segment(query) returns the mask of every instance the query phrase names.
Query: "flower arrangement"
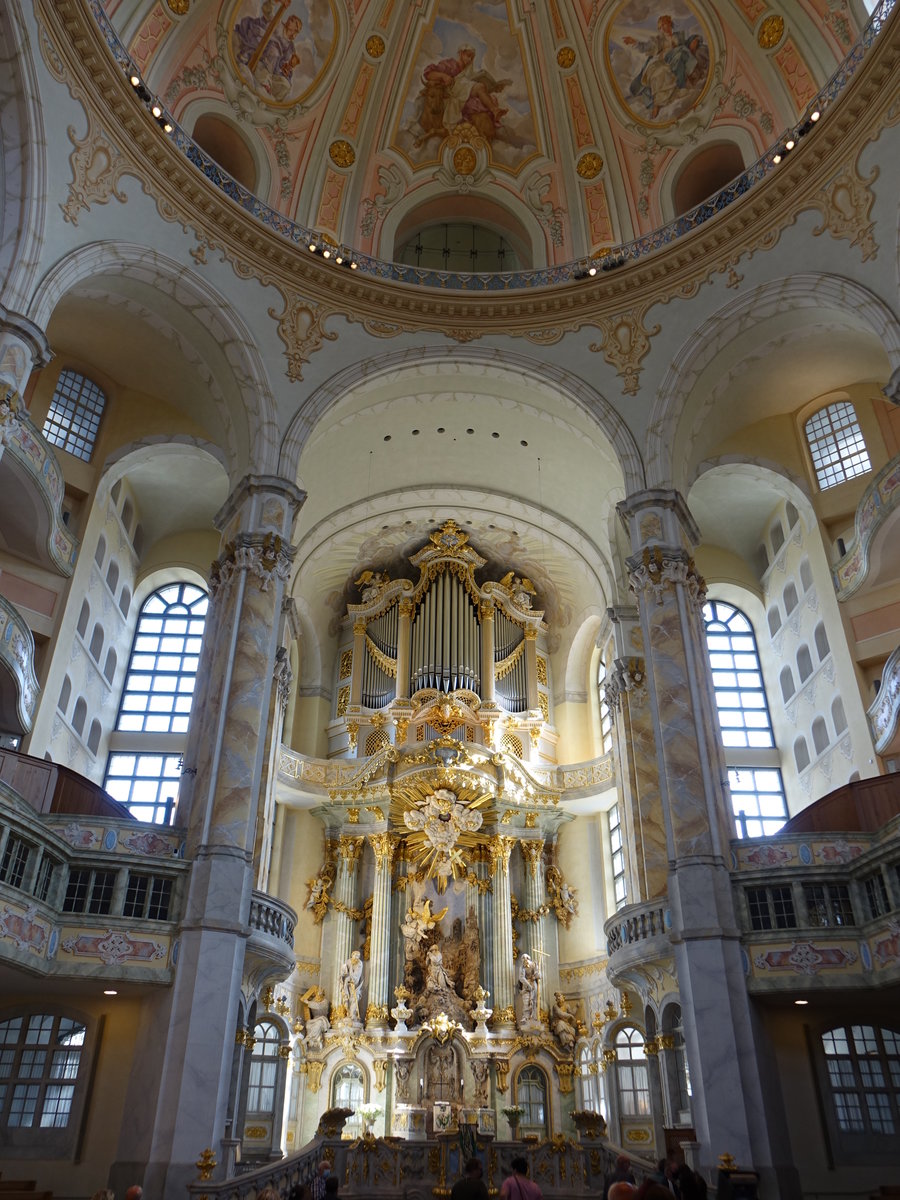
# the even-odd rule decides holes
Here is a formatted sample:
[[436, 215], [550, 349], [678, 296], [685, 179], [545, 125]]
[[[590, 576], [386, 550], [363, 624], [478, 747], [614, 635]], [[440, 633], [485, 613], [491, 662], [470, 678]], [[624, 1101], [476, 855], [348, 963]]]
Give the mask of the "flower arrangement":
[[374, 1122], [381, 1115], [381, 1109], [378, 1105], [371, 1103], [365, 1103], [357, 1107], [356, 1112], [363, 1122], [368, 1125]]
[[502, 1114], [506, 1117], [508, 1122], [515, 1123], [519, 1122], [524, 1114], [524, 1108], [518, 1105], [513, 1105], [501, 1108]]

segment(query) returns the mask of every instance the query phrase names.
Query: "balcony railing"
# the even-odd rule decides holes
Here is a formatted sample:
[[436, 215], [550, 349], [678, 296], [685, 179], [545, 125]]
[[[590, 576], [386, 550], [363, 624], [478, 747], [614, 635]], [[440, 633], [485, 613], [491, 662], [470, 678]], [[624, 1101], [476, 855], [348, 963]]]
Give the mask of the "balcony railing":
[[0, 663], [5, 668], [6, 678], [0, 678], [0, 728], [5, 732], [26, 733], [31, 730], [40, 691], [34, 669], [35, 646], [31, 630], [13, 605], [0, 595]]
[[627, 964], [656, 958], [669, 954], [669, 931], [671, 923], [670, 914], [664, 900], [657, 897], [651, 901], [621, 909], [604, 924], [609, 959], [607, 971], [614, 978], [618, 969]]
[[26, 483], [42, 500], [43, 512], [28, 533], [28, 538], [35, 538], [34, 546], [17, 547], [27, 558], [32, 551], [46, 565], [65, 576], [70, 576], [74, 569], [79, 543], [63, 521], [62, 503], [64, 495], [64, 481], [62, 471], [50, 446], [32, 422], [24, 408], [18, 405], [7, 422], [5, 446], [0, 446], [0, 490], [13, 489]]
[[293, 909], [278, 899], [259, 891], [253, 891], [251, 899], [249, 925], [252, 930], [265, 934], [282, 942], [289, 950], [293, 951], [294, 941], [294, 932], [297, 916]]
[[882, 670], [881, 685], [877, 696], [867, 713], [876, 753], [882, 754], [886, 752], [896, 733], [900, 716], [900, 646], [889, 657]]

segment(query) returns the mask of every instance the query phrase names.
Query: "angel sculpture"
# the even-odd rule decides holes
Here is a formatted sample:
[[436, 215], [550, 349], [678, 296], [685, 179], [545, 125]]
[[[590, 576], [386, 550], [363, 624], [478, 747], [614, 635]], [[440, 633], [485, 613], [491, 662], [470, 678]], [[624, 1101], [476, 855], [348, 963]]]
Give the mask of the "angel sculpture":
[[578, 915], [578, 902], [576, 894], [576, 889], [567, 884], [557, 866], [550, 866], [547, 871], [546, 878], [547, 888], [552, 906], [558, 921], [568, 929], [571, 923], [572, 917]]
[[365, 570], [355, 582], [355, 586], [360, 587], [362, 602], [367, 603], [376, 598], [377, 594], [390, 582], [389, 573], [382, 571]]
[[449, 906], [445, 906], [440, 912], [432, 913], [431, 908], [431, 899], [426, 897], [419, 908], [411, 907], [408, 911], [404, 922], [401, 926], [401, 930], [407, 939], [418, 945], [425, 937], [442, 919], [446, 915]]
[[499, 581], [499, 586], [505, 589], [511, 596], [515, 604], [520, 608], [530, 610], [532, 606], [531, 596], [536, 595], [536, 589], [531, 581], [526, 577], [518, 576], [512, 569]]
[[328, 890], [333, 886], [335, 879], [335, 868], [333, 863], [325, 863], [314, 878], [307, 881], [308, 894], [305, 908], [313, 912], [315, 924], [320, 924], [326, 915], [331, 898]]
[[404, 822], [407, 828], [415, 832], [422, 832], [432, 849], [432, 865], [428, 873], [446, 878], [453, 873], [455, 866], [462, 866], [462, 855], [457, 843], [461, 834], [475, 832], [481, 827], [483, 820], [482, 814], [458, 801], [455, 791], [445, 788], [439, 788], [426, 798], [423, 808], [417, 807], [404, 813]]

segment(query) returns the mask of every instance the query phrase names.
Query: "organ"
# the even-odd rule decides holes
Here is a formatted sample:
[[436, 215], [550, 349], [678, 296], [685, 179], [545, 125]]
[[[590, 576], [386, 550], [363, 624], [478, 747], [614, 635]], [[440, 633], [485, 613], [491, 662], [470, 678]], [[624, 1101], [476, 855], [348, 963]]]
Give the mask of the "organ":
[[387, 571], [367, 569], [355, 580], [361, 602], [348, 604], [337, 665], [334, 718], [329, 727], [329, 754], [363, 758], [397, 745], [449, 735], [460, 740], [491, 745], [529, 760], [555, 761], [544, 613], [532, 607], [537, 592], [530, 580], [509, 569], [501, 579], [478, 580], [487, 564], [455, 521], [448, 519], [408, 561], [418, 572], [418, 579], [391, 579]]

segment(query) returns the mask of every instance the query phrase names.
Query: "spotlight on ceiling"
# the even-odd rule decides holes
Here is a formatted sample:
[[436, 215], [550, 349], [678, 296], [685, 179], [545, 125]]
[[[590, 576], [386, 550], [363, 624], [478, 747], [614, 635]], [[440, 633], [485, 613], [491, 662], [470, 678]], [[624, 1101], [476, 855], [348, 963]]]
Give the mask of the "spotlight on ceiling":
[[140, 77], [137, 73], [132, 73], [129, 78], [132, 86], [136, 88], [139, 87], [141, 82]]
[[818, 121], [821, 115], [820, 111], [816, 108], [810, 115], [810, 121], [814, 122]]
[[315, 241], [310, 241], [308, 245], [308, 250], [314, 254], [317, 250], [317, 245]]
[[779, 164], [782, 160], [782, 155], [780, 152], [776, 152], [773, 156], [772, 160], [775, 165]]
[[158, 102], [154, 103], [151, 109], [152, 115], [157, 119], [161, 117], [163, 111], [161, 107]]
[[794, 148], [795, 144], [795, 139], [791, 138], [786, 141], [785, 146], [785, 151], [790, 151]]
[[171, 122], [165, 121], [163, 124], [163, 128], [165, 133], [170, 134], [173, 132], [174, 127]]

